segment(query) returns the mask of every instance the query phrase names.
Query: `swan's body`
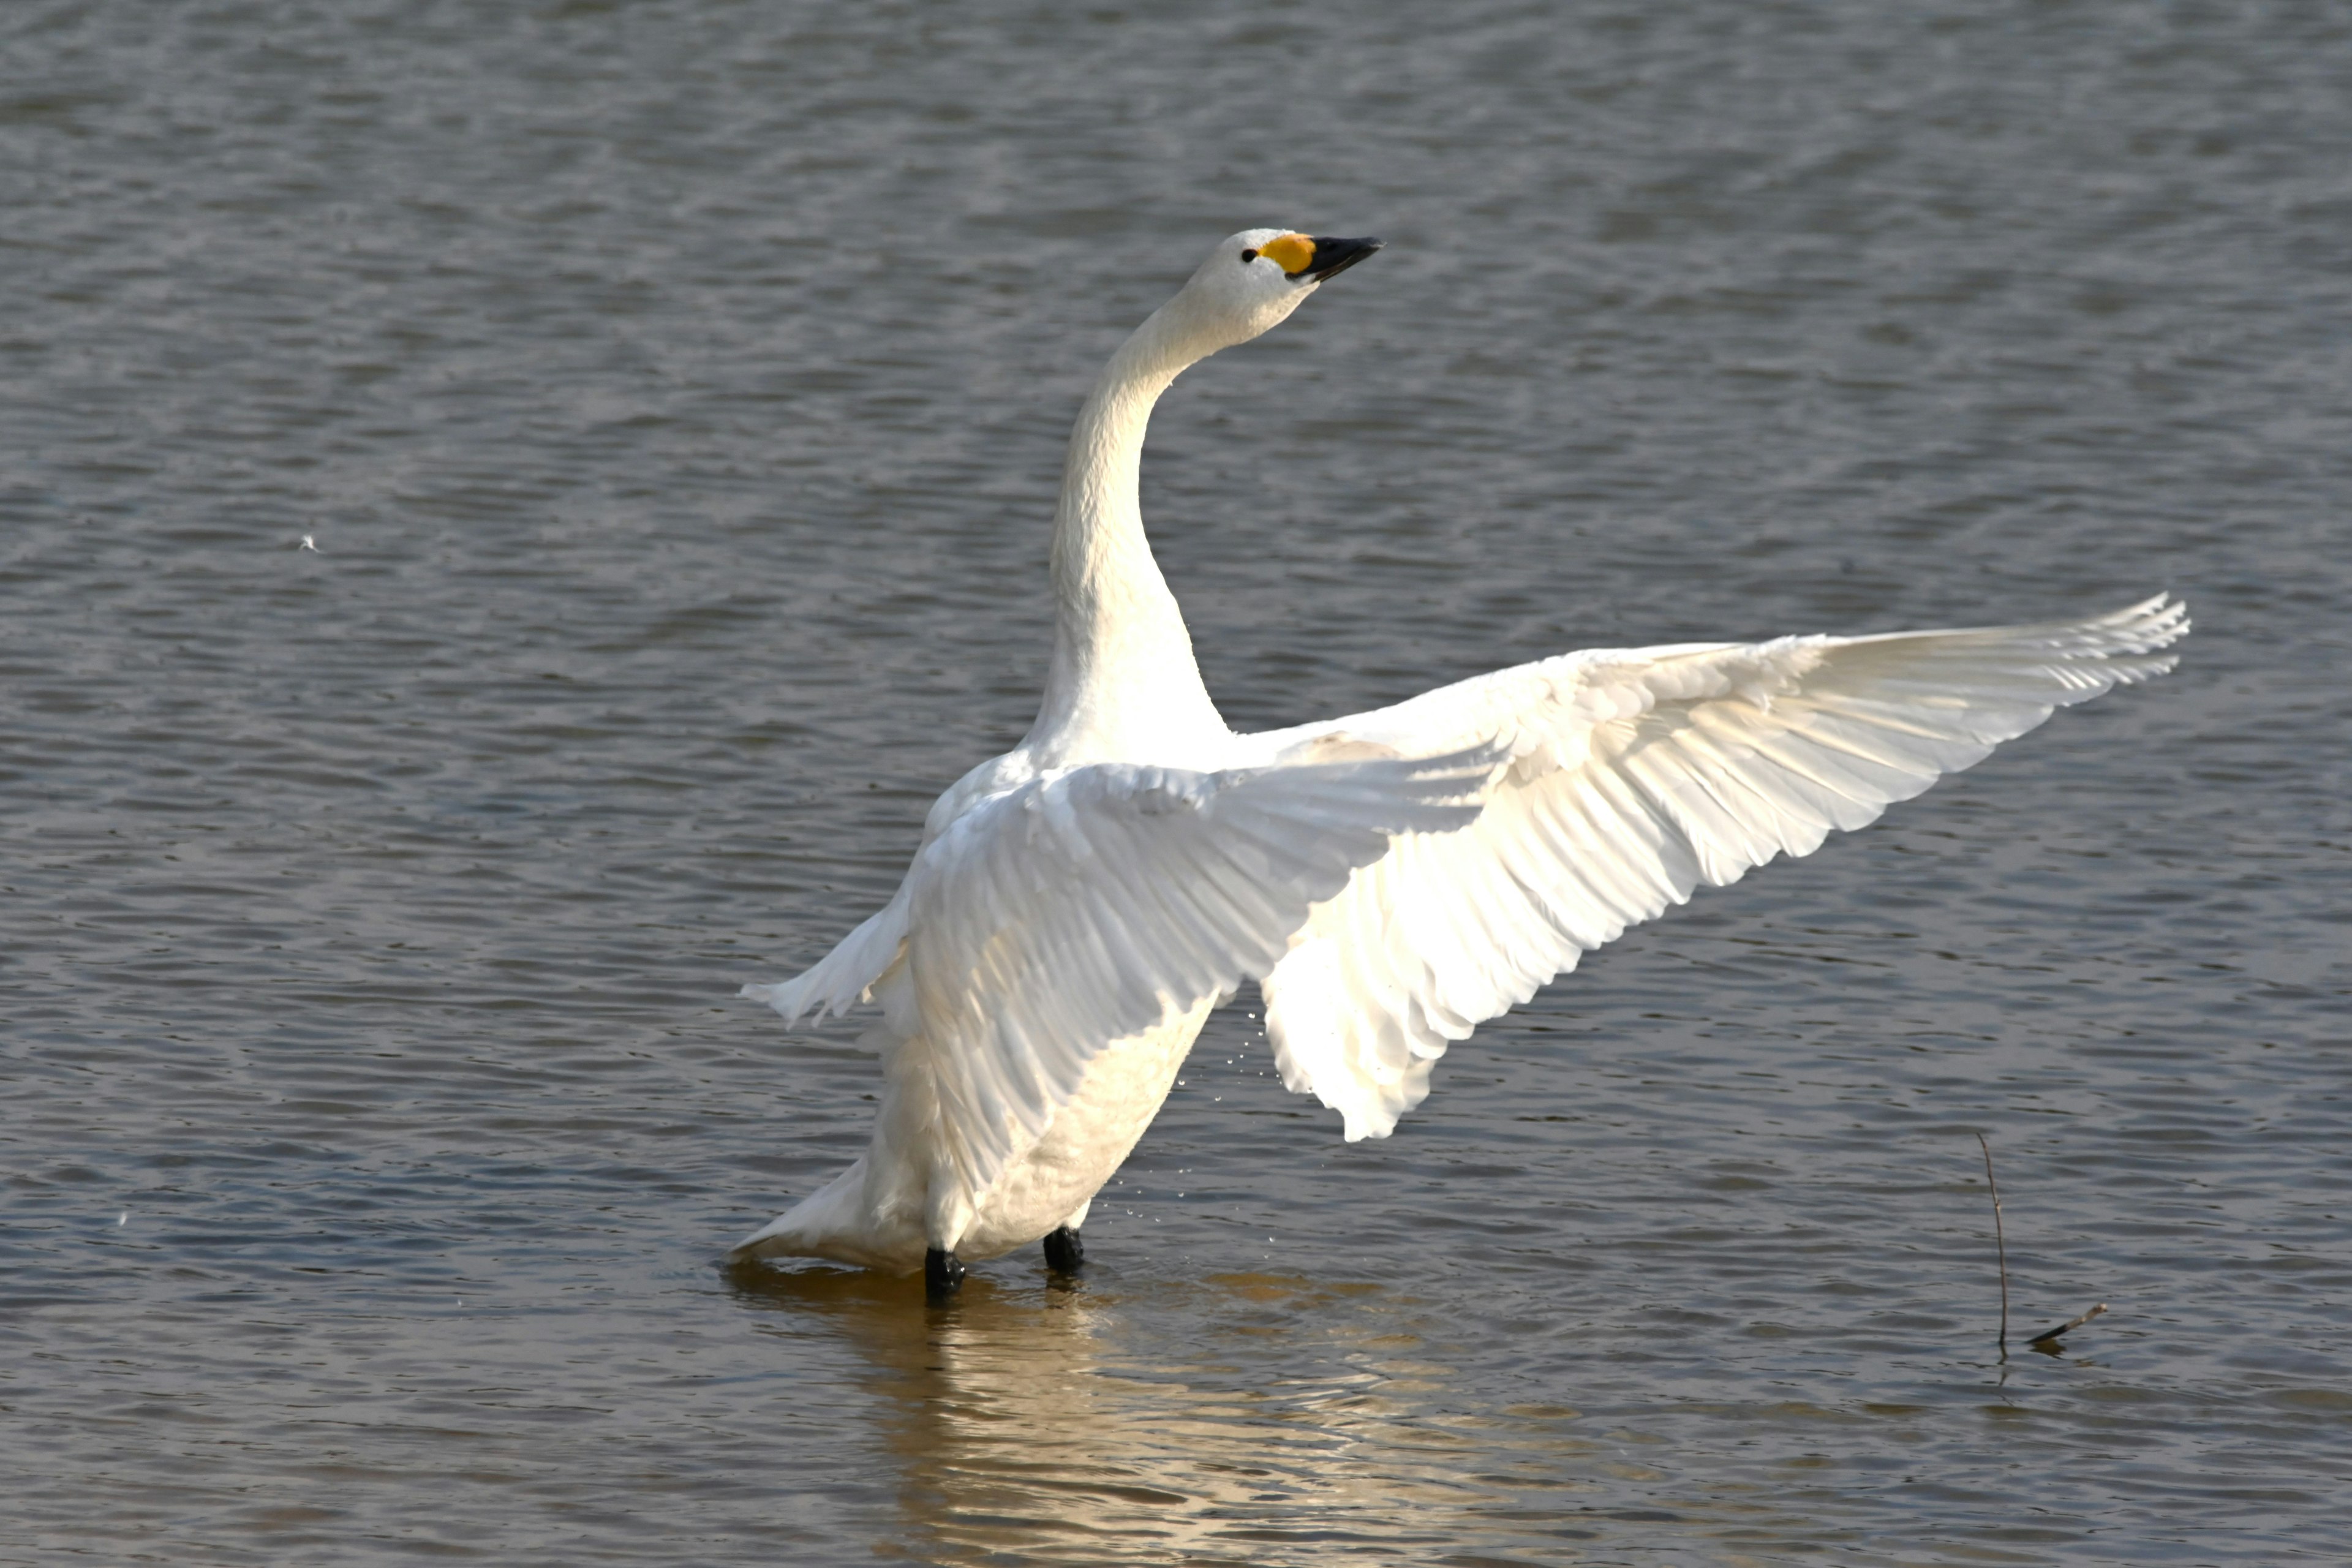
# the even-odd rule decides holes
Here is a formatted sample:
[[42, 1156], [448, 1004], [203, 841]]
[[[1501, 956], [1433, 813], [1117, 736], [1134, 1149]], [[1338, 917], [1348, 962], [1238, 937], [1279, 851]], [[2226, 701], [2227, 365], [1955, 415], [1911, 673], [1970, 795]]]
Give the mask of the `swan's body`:
[[1205, 692], [1180, 611], [1151, 558], [1136, 500], [1140, 448], [1152, 404], [1183, 367], [1276, 325], [1325, 279], [1378, 247], [1266, 229], [1234, 236], [1115, 355], [1075, 426], [1052, 547], [1057, 637], [1040, 717], [1018, 748], [974, 770], [940, 798], [899, 893], [815, 966], [786, 984], [751, 988], [791, 1021], [878, 999], [886, 1085], [871, 1147], [846, 1173], [736, 1247], [735, 1256], [803, 1255], [956, 1279], [955, 1258], [992, 1258], [1044, 1237], [1070, 1248], [1089, 1203], [1150, 1124], [1210, 1010], [1245, 977], [1259, 980], [1283, 1081], [1341, 1111], [1349, 1140], [1384, 1135], [1423, 1096], [1439, 1054], [1628, 927], [1773, 857], [1810, 853], [1831, 828], [1854, 828], [2068, 704], [2170, 668], [2156, 651], [2187, 631], [2182, 607], [2158, 599], [2078, 624], [1581, 652], [1493, 673], [1366, 714], [1250, 736], [1230, 731]]

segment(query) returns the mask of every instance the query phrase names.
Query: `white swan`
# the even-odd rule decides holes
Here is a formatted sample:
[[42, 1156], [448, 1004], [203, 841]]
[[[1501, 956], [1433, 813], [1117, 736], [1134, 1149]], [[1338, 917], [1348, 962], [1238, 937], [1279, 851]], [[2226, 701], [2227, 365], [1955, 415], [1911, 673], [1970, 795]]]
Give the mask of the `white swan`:
[[925, 1274], [934, 1293], [953, 1289], [963, 1265], [1045, 1237], [1049, 1265], [1073, 1268], [1088, 1205], [1154, 1117], [1208, 1012], [1246, 978], [1258, 980], [1282, 1081], [1341, 1112], [1348, 1140], [1382, 1136], [1424, 1096], [1442, 1052], [1628, 927], [1779, 854], [1803, 855], [2071, 704], [2171, 668], [2157, 650], [2187, 632], [2185, 608], [2158, 597], [2112, 614], [2061, 625], [1576, 652], [1483, 676], [1369, 713], [1255, 735], [1231, 731], [1204, 690], [1181, 616], [1149, 551], [1137, 503], [1139, 452], [1155, 400], [1189, 364], [1265, 331], [1381, 243], [1255, 228], [1232, 237], [1118, 350], [1076, 420], [1055, 521], [1049, 569], [1059, 624], [1041, 712], [1019, 747], [968, 773], [936, 803], [906, 879], [890, 903], [794, 980], [745, 989], [793, 1022], [877, 998], [883, 1015], [863, 1042], [881, 1054], [886, 1082], [870, 1148], [840, 1176], [732, 1249], [734, 1258], [799, 1254]]

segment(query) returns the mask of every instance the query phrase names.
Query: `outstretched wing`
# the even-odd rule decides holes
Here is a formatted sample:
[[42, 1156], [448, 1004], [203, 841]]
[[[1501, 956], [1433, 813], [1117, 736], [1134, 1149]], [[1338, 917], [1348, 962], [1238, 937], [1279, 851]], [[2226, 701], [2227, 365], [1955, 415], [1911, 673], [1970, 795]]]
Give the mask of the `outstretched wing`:
[[889, 903], [854, 930], [815, 964], [793, 979], [773, 984], [745, 984], [739, 994], [765, 1002], [784, 1018], [788, 1029], [805, 1017], [815, 1023], [868, 998], [872, 988], [904, 951], [908, 927], [908, 889], [903, 883]]
[[975, 806], [924, 847], [908, 877], [908, 970], [921, 1023], [917, 1048], [930, 1053], [951, 1155], [974, 1196], [985, 1193], [1009, 1160], [1032, 1145], [1101, 1048], [1267, 973], [1316, 902], [1339, 893], [1352, 871], [1387, 853], [1393, 835], [1445, 832], [1472, 821], [1501, 759], [1495, 748], [1479, 746], [1418, 762], [1392, 758], [1210, 773], [1124, 764], [1096, 764], [1035, 781]]
[[1431, 1063], [1479, 1023], [1523, 1001], [1588, 952], [1687, 898], [1697, 883], [1727, 884], [1777, 854], [1807, 855], [1833, 829], [1854, 829], [2068, 705], [2168, 669], [2174, 659], [2155, 652], [2187, 633], [2186, 607], [2157, 598], [2114, 614], [2073, 624], [1576, 653], [1460, 683], [1395, 707], [1261, 739], [1290, 754], [1347, 740], [1412, 752], [1497, 739], [1513, 761], [1475, 826], [1442, 837], [1406, 837], [1316, 910], [1265, 984], [1267, 1026], [1286, 1085], [1343, 1112], [1348, 1140], [1383, 1135], [1427, 1093]]

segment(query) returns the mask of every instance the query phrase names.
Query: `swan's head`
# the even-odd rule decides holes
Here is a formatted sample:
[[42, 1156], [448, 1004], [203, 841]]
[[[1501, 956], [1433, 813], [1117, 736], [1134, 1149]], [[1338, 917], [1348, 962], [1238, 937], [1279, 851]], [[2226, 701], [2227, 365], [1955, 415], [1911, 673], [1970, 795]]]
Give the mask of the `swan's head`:
[[1244, 230], [1221, 242], [1171, 304], [1208, 352], [1253, 339], [1283, 321], [1322, 282], [1382, 247], [1380, 239], [1316, 237], [1279, 227]]

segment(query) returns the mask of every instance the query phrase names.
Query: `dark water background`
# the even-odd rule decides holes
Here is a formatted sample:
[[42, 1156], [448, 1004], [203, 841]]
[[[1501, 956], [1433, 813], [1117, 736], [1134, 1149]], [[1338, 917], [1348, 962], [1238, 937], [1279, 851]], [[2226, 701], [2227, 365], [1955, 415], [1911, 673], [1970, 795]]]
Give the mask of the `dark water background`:
[[[2352, 981], [2345, 898], [2352, 846], [2352, 24], [2330, 5], [1023, 5], [23, 3], [0, 21], [0, 1562], [28, 1563], [2272, 1563], [2352, 1557]], [[846, 1025], [790, 1040], [733, 989], [800, 968], [887, 893], [934, 793], [1027, 726], [1046, 655], [1044, 539], [1066, 426], [1100, 360], [1223, 233], [1263, 222], [1391, 241], [1275, 335], [1194, 371], [1159, 416], [1144, 500], [1215, 692], [1245, 727], [1339, 712], [1571, 646], [2048, 618], [2179, 591], [2199, 621], [2179, 673], [2060, 719], [1877, 826], [1638, 931], [1447, 1058], [1434, 1096], [1390, 1142], [1344, 1146], [1330, 1113], [1278, 1089], [1244, 1001], [1214, 1019], [1183, 1085], [1095, 1215], [1084, 1289], [1050, 1293], [1034, 1256], [985, 1266], [952, 1311], [928, 1314], [901, 1280], [717, 1271], [717, 1253], [859, 1147], [876, 1075]], [[1978, 1130], [2000, 1155], [2019, 1323], [2114, 1306], [2059, 1356], [1993, 1354], [1997, 1294]]]

